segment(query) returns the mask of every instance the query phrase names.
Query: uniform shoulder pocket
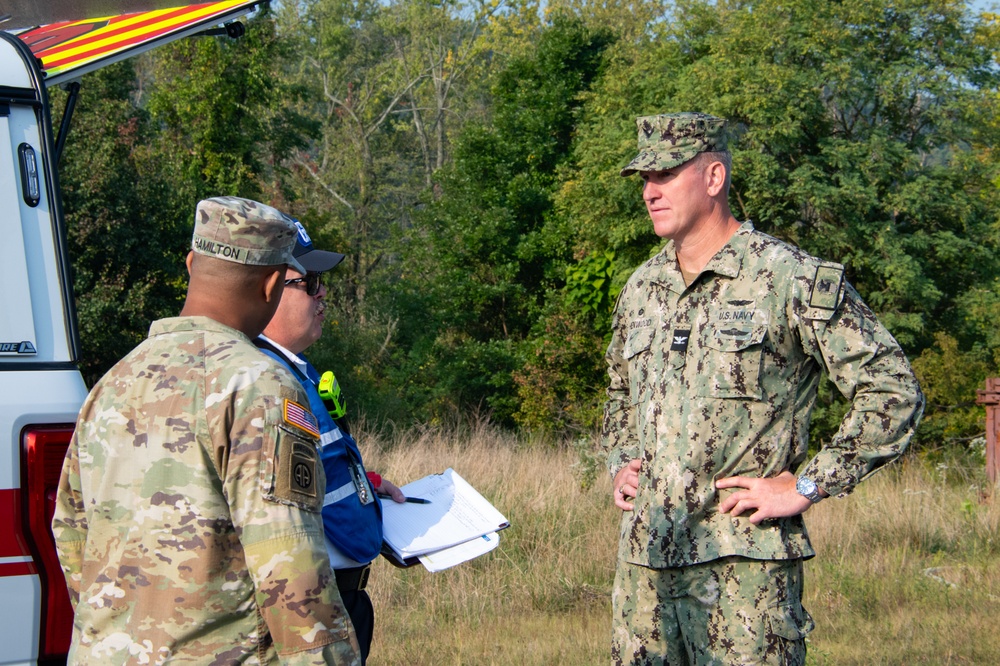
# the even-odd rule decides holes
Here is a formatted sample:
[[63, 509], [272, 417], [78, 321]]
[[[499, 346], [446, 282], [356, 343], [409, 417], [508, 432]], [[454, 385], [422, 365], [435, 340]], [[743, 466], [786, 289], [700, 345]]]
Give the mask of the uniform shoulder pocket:
[[262, 487], [262, 496], [267, 500], [294, 505], [312, 512], [321, 511], [325, 483], [318, 448], [319, 434], [315, 419], [308, 410], [295, 401], [283, 399], [282, 418], [280, 422], [268, 426], [269, 441], [264, 453]]
[[815, 268], [809, 287], [809, 291], [803, 303], [802, 317], [811, 320], [829, 321], [838, 309], [845, 295], [844, 267], [840, 264], [830, 263], [819, 263]]

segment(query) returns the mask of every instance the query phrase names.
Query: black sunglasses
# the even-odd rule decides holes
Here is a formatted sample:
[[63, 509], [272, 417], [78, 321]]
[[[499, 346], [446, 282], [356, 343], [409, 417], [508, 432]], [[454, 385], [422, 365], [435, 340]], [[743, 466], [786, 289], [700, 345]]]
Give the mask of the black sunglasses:
[[314, 296], [319, 292], [322, 281], [322, 273], [315, 272], [311, 272], [302, 277], [284, 280], [284, 285], [287, 286], [304, 283], [307, 295]]

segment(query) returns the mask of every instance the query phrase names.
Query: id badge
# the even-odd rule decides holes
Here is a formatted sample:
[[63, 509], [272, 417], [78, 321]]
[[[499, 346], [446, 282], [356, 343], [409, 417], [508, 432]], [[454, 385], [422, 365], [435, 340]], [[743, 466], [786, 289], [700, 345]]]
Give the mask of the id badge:
[[362, 505], [367, 505], [374, 502], [374, 496], [370, 489], [366, 475], [360, 463], [352, 463], [351, 468], [352, 478], [360, 501]]

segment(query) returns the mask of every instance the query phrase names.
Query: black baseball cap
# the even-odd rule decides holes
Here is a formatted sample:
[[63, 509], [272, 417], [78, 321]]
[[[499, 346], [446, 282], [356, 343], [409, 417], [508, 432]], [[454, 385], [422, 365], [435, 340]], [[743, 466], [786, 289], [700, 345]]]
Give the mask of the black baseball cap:
[[304, 227], [298, 220], [294, 221], [298, 234], [293, 255], [298, 262], [305, 268], [306, 272], [320, 273], [330, 270], [339, 264], [346, 256], [339, 253], [315, 249], [310, 237]]

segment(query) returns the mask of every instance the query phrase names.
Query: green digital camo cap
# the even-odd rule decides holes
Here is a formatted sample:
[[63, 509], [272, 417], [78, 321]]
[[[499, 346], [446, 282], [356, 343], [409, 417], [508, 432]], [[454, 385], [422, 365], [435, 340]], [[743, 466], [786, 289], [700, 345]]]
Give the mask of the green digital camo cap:
[[620, 173], [624, 178], [638, 171], [660, 171], [673, 168], [687, 162], [701, 152], [719, 152], [727, 150], [726, 120], [703, 113], [687, 112], [681, 113], [639, 117], [636, 121], [638, 128], [638, 154]]
[[293, 255], [298, 236], [298, 229], [293, 220], [274, 208], [258, 202], [237, 197], [225, 196], [207, 199], [199, 202], [196, 209], [192, 248], [197, 253], [241, 264], [270, 266], [285, 264], [304, 275], [307, 271]]

